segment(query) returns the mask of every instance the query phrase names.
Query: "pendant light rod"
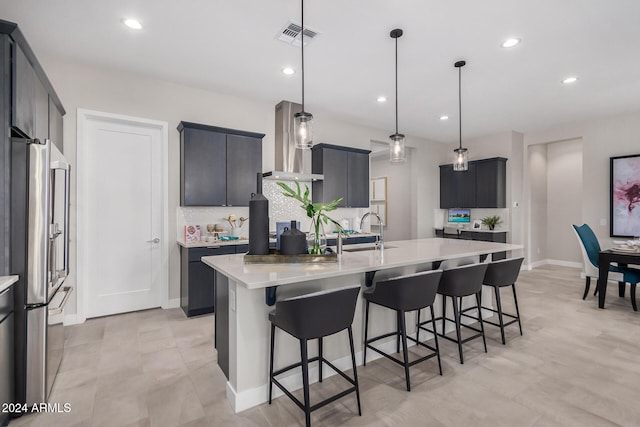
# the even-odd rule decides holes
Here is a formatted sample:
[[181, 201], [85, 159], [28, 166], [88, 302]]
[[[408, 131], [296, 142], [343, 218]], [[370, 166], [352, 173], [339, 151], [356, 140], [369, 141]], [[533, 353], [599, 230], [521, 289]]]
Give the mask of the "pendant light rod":
[[300, 32], [301, 38], [301, 58], [302, 78], [301, 76], [302, 84], [302, 111], [304, 112], [305, 108], [304, 107], [305, 103], [304, 90], [304, 37], [304, 0], [301, 0], [301, 34]]
[[403, 35], [403, 29], [395, 29], [390, 32], [390, 37], [395, 38], [395, 134], [398, 134], [398, 38]]
[[466, 65], [466, 61], [459, 61], [454, 64], [454, 65], [459, 71], [459, 149], [462, 149], [461, 140], [462, 142], [461, 134], [462, 136], [462, 126], [461, 105], [461, 68]]

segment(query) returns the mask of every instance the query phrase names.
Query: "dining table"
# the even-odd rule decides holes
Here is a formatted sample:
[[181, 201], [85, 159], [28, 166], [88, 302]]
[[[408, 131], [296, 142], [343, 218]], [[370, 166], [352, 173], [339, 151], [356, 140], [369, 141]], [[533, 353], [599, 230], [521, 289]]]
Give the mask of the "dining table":
[[[599, 252], [598, 261], [599, 274], [598, 278], [597, 287], [599, 298], [598, 303], [599, 309], [604, 309], [609, 269], [610, 264], [614, 262], [623, 267], [631, 264], [640, 265], [640, 252], [631, 252], [619, 250], [612, 248]], [[619, 289], [620, 296], [624, 296], [625, 284], [621, 283]]]

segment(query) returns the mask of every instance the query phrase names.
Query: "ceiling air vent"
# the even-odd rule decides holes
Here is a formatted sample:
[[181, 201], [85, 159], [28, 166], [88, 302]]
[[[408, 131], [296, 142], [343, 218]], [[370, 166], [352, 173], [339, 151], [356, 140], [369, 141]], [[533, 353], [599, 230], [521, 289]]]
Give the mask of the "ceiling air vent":
[[[276, 39], [292, 45], [298, 47], [301, 45], [299, 37], [301, 30], [301, 25], [298, 24], [292, 21], [289, 21], [276, 36]], [[311, 29], [308, 26], [304, 31], [305, 47], [320, 33], [318, 31]]]

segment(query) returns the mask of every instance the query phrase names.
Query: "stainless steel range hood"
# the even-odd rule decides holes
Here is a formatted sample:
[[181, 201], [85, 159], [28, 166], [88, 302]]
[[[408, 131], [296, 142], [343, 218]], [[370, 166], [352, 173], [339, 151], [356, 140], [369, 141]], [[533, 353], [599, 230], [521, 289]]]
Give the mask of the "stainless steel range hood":
[[264, 174], [264, 179], [281, 180], [314, 181], [323, 179], [323, 174], [311, 174], [311, 150], [296, 149], [295, 145], [294, 130], [294, 114], [302, 111], [302, 105], [287, 101], [282, 101], [275, 106], [275, 170]]

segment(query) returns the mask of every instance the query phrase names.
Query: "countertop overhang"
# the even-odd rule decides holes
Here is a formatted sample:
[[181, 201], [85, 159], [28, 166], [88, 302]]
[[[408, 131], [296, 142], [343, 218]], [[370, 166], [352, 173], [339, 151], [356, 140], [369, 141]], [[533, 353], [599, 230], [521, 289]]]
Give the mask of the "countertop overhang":
[[[523, 249], [521, 245], [469, 240], [437, 238], [385, 242], [386, 249], [382, 255], [379, 250], [355, 252], [344, 252], [337, 263], [307, 264], [244, 264], [243, 254], [223, 255], [202, 257], [203, 262], [236, 282], [251, 290], [347, 275], [375, 271], [439, 261]], [[351, 245], [350, 248], [370, 245]]]
[[16, 282], [18, 281], [19, 277], [20, 276], [14, 275], [10, 276], [1, 276], [0, 279], [0, 293], [4, 292], [4, 291]]

